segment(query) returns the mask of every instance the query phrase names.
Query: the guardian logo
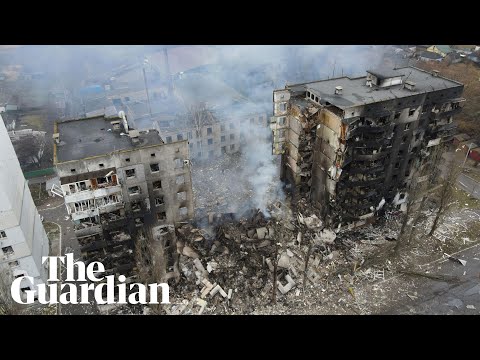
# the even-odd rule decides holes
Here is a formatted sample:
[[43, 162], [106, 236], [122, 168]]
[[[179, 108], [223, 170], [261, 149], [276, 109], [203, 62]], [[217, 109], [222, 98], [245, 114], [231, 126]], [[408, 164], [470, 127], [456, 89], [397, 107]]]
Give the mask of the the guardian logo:
[[[70, 253], [65, 256], [55, 257], [42, 257], [42, 264], [49, 260], [49, 282], [55, 282], [59, 281], [57, 274], [58, 261], [66, 265], [66, 282], [61, 285], [60, 295], [58, 298], [58, 286], [56, 283], [50, 284], [41, 284], [37, 285], [37, 290], [26, 290], [26, 301], [23, 301], [21, 295], [21, 284], [22, 280], [27, 279], [31, 284], [35, 283], [33, 277], [27, 276], [18, 277], [12, 282], [11, 289], [11, 295], [14, 301], [20, 304], [33, 304], [37, 295], [38, 302], [42, 304], [88, 304], [88, 291], [93, 290], [96, 303], [101, 305], [108, 304], [159, 304], [157, 299], [159, 287], [162, 292], [161, 298], [162, 298], [161, 304], [169, 304], [169, 287], [167, 283], [153, 284], [148, 284], [148, 302], [147, 299], [147, 286], [140, 283], [135, 283], [129, 284], [130, 293], [127, 300], [127, 289], [126, 278], [123, 274], [119, 276], [115, 285], [115, 275], [104, 276], [98, 275], [105, 272], [105, 268], [101, 262], [92, 262], [86, 267], [82, 261], [74, 262], [73, 253]], [[115, 301], [115, 286], [118, 286], [118, 301]], [[85, 282], [89, 280], [94, 283], [84, 283], [77, 285], [69, 282]], [[106, 287], [106, 300], [102, 297], [103, 287]], [[77, 267], [77, 277], [74, 276], [74, 268]], [[77, 300], [80, 293], [80, 301]]]

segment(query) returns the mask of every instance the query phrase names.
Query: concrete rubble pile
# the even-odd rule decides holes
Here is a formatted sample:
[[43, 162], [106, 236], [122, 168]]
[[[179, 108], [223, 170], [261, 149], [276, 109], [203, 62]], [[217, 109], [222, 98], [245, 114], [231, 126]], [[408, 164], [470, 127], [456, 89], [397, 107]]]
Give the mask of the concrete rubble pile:
[[239, 153], [225, 156], [207, 163], [192, 162], [192, 172], [193, 190], [196, 201], [196, 213], [202, 215], [212, 211], [222, 213], [233, 211], [239, 211], [243, 204], [248, 204], [254, 193], [254, 187], [249, 183], [248, 178], [244, 172], [247, 167], [246, 158]]
[[[238, 314], [253, 313], [258, 308], [262, 308], [271, 304], [273, 296], [273, 282], [275, 266], [275, 255], [277, 251], [277, 269], [276, 296], [277, 302], [284, 302], [290, 297], [297, 297], [308, 288], [328, 287], [329, 281], [337, 276], [338, 270], [350, 266], [350, 261], [355, 260], [351, 255], [351, 250], [354, 246], [347, 237], [340, 238], [336, 231], [324, 227], [323, 222], [311, 211], [293, 213], [285, 204], [279, 202], [270, 206], [271, 218], [266, 218], [260, 210], [246, 212], [237, 221], [234, 214], [214, 214], [210, 216], [209, 228], [199, 229], [190, 224], [186, 224], [176, 229], [177, 249], [179, 256], [180, 281], [176, 284], [171, 283], [171, 305], [163, 306], [166, 314]], [[308, 263], [306, 274], [305, 269], [307, 257]]]

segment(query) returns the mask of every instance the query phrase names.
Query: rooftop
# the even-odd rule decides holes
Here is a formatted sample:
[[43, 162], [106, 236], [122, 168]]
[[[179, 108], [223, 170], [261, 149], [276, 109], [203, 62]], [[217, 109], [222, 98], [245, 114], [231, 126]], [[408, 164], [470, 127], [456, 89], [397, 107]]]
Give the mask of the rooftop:
[[56, 162], [63, 162], [108, 154], [116, 151], [125, 150], [129, 150], [163, 143], [158, 133], [153, 130], [140, 132], [138, 138], [139, 142], [135, 142], [127, 135], [121, 135], [121, 131], [113, 131], [111, 121], [121, 119], [106, 118], [102, 116], [95, 117], [65, 120], [57, 123], [57, 130], [60, 142], [56, 146]]
[[[343, 110], [351, 107], [358, 106], [421, 94], [434, 91], [463, 86], [461, 83], [439, 76], [434, 76], [429, 72], [413, 67], [406, 67], [393, 70], [394, 76], [403, 76], [403, 82], [408, 80], [416, 84], [414, 90], [409, 90], [404, 88], [403, 84], [383, 88], [379, 88], [366, 86], [366, 76], [355, 78], [344, 77], [287, 86], [292, 92], [302, 92], [307, 90], [312, 92], [320, 97], [322, 103], [328, 102], [333, 105]], [[343, 87], [342, 94], [335, 94], [335, 89], [338, 85]]]
[[367, 70], [367, 72], [375, 76], [380, 79], [386, 79], [394, 77], [401, 77], [405, 75], [402, 73], [398, 73], [396, 70], [387, 68], [379, 68], [377, 69], [371, 70]]

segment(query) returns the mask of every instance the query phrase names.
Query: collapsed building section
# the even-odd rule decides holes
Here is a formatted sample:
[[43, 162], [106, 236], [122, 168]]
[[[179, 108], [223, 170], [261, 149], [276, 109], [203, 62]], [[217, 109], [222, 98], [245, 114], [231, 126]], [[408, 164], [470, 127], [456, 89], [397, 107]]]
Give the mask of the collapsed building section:
[[[435, 148], [444, 142], [452, 140], [456, 127], [452, 117], [459, 112], [465, 99], [461, 97], [463, 92], [463, 84], [444, 78], [436, 72], [430, 73], [411, 66], [398, 69], [367, 71], [367, 76], [355, 78], [344, 77], [287, 86], [273, 92], [274, 116], [270, 119], [273, 132], [273, 153], [282, 156], [281, 177], [291, 190], [294, 200], [306, 195], [327, 222], [352, 226], [362, 225], [387, 203], [400, 207], [406, 199], [408, 188], [414, 175], [430, 161]], [[416, 181], [428, 180], [428, 175]]]
[[74, 225], [75, 233], [81, 247], [83, 258], [87, 261], [100, 261], [105, 265], [107, 272], [131, 276], [135, 267], [135, 255], [136, 241], [152, 241], [152, 228], [161, 225], [174, 224], [192, 219], [194, 214], [189, 155], [186, 140], [168, 144], [164, 143], [156, 130], [139, 131], [130, 128], [124, 114], [120, 113], [118, 117], [105, 118], [104, 116], [66, 120], [55, 124], [55, 133], [54, 160], [61, 185], [53, 187], [52, 192], [64, 197], [66, 209]]

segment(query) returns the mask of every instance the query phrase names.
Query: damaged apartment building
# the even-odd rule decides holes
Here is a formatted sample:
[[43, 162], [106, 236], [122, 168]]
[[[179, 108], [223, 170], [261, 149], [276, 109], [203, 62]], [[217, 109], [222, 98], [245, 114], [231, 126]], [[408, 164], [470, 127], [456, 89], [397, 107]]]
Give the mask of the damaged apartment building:
[[[100, 115], [111, 116], [119, 111], [124, 111], [131, 126], [138, 130], [149, 129], [157, 129], [166, 143], [188, 140], [191, 160], [203, 160], [216, 158], [224, 154], [233, 154], [240, 151], [251, 130], [261, 128], [268, 129], [269, 122], [266, 109], [250, 100], [215, 76], [206, 73], [186, 72], [172, 77], [168, 87], [159, 85], [157, 81], [152, 81], [147, 94], [146, 88], [140, 89], [136, 86], [131, 87], [110, 89], [102, 95], [91, 94], [91, 100], [86, 111], [86, 116]], [[130, 74], [126, 79], [136, 80], [135, 74]], [[154, 74], [150, 72], [149, 77]]]
[[67, 211], [74, 225], [74, 230], [84, 258], [102, 261], [109, 272], [130, 275], [134, 266], [134, 252], [136, 238], [151, 238], [152, 228], [161, 225], [171, 225], [192, 219], [194, 212], [188, 145], [186, 140], [168, 144], [164, 143], [156, 130], [141, 130], [131, 129], [123, 112], [119, 112], [118, 116], [111, 117], [99, 116], [65, 120], [55, 124], [54, 139], [54, 161], [61, 185], [53, 187], [52, 192], [64, 197]]
[[[452, 139], [456, 126], [453, 122], [453, 116], [460, 112], [465, 100], [462, 96], [464, 84], [442, 77], [437, 71], [429, 72], [413, 67], [367, 71], [367, 76], [354, 78], [344, 77], [292, 85], [273, 92], [274, 115], [271, 119], [271, 128], [274, 134], [273, 153], [282, 156], [281, 177], [291, 189], [294, 199], [300, 196], [308, 197], [324, 218], [336, 225], [360, 226], [373, 219], [376, 212], [388, 203], [401, 208], [407, 197], [412, 178], [419, 175], [416, 171], [430, 162], [437, 146]], [[427, 181], [429, 176], [423, 174], [416, 182]]]

